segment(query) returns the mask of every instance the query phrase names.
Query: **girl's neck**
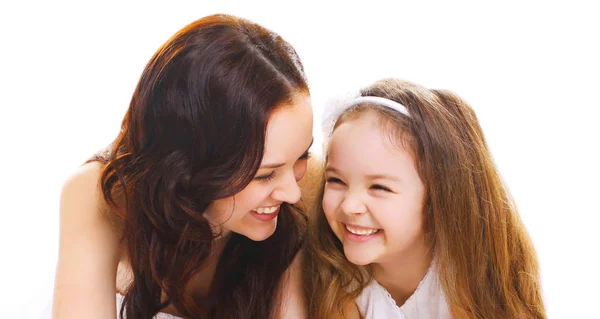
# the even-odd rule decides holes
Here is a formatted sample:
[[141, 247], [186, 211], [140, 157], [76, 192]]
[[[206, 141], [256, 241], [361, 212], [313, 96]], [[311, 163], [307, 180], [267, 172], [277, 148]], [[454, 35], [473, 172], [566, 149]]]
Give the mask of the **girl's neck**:
[[398, 306], [402, 306], [406, 301], [415, 291], [427, 273], [431, 265], [433, 255], [432, 251], [424, 238], [407, 250], [402, 252], [402, 254], [384, 262], [372, 264], [371, 268], [375, 279], [384, 287], [385, 287], [395, 301]]

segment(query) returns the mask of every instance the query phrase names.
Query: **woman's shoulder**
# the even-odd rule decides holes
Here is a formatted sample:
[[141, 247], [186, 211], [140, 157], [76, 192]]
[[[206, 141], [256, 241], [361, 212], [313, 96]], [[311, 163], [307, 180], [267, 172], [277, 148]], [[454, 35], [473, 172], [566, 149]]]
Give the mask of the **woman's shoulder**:
[[73, 204], [78, 204], [78, 206], [85, 206], [96, 209], [90, 210], [84, 210], [91, 214], [98, 213], [98, 214], [106, 212], [107, 206], [103, 198], [100, 183], [99, 183], [103, 165], [97, 161], [91, 161], [81, 166], [69, 176], [63, 186], [61, 196], [61, 201], [73, 202]]
[[61, 220], [70, 223], [91, 225], [108, 223], [115, 231], [119, 231], [120, 227], [120, 223], [115, 214], [110, 214], [110, 210], [103, 196], [100, 180], [104, 164], [98, 161], [91, 161], [81, 166], [72, 173], [67, 179], [63, 185], [60, 199], [61, 205]]
[[101, 195], [101, 188], [99, 182], [102, 168], [102, 164], [96, 161], [92, 161], [81, 166], [70, 175], [64, 184], [61, 195], [61, 200], [82, 202], [85, 202], [86, 206], [95, 206], [99, 208], [102, 208], [103, 201]]
[[73, 317], [80, 317], [89, 312], [104, 316], [112, 316], [115, 303], [115, 294], [116, 269], [121, 256], [121, 246], [120, 233], [111, 221], [107, 213], [107, 207], [104, 203], [99, 180], [103, 165], [94, 161], [82, 166], [73, 173], [63, 185], [60, 201], [60, 213], [59, 252], [55, 283], [55, 289], [53, 306], [55, 317], [64, 314], [69, 314]]

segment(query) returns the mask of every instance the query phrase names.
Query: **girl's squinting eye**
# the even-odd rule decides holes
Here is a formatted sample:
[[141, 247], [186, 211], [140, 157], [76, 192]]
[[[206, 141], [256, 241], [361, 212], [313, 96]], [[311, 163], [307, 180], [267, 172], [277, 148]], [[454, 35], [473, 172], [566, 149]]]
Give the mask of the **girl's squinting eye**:
[[339, 179], [334, 177], [330, 177], [326, 179], [327, 184], [328, 183], [343, 184], [345, 184]]
[[372, 189], [385, 191], [388, 192], [393, 192], [390, 189], [382, 185], [378, 184], [375, 184], [371, 186]]
[[270, 172], [272, 173], [266, 175], [256, 176], [254, 179], [258, 181], [268, 181], [273, 179], [275, 175], [275, 171]]

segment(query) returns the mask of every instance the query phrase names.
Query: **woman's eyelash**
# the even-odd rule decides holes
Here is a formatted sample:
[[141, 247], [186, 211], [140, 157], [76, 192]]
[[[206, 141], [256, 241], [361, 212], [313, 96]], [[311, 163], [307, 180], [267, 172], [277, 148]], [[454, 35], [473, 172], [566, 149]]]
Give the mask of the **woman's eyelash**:
[[[274, 178], [275, 174], [275, 171], [274, 171], [267, 175], [256, 176], [254, 179], [260, 181], [268, 181]], [[308, 151], [307, 151], [298, 159], [301, 160], [305, 160], [310, 158], [311, 156], [310, 152]]]
[[275, 175], [275, 171], [274, 171], [267, 175], [264, 175], [255, 177], [255, 180], [262, 181], [268, 181], [273, 179]]
[[303, 160], [311, 158], [311, 153], [308, 151], [307, 151], [298, 159]]

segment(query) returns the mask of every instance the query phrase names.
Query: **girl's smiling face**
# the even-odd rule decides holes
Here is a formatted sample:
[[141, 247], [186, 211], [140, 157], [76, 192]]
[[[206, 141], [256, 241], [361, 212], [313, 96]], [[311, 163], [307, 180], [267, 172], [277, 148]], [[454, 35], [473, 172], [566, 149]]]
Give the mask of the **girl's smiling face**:
[[322, 204], [328, 223], [337, 237], [342, 242], [347, 259], [354, 264], [363, 265], [374, 263], [382, 263], [396, 259], [417, 245], [424, 239], [424, 223], [423, 204], [426, 190], [417, 170], [411, 153], [400, 145], [407, 143], [393, 143], [374, 112], [366, 112], [359, 117], [343, 123], [336, 128], [331, 138], [326, 169], [326, 182]]

